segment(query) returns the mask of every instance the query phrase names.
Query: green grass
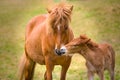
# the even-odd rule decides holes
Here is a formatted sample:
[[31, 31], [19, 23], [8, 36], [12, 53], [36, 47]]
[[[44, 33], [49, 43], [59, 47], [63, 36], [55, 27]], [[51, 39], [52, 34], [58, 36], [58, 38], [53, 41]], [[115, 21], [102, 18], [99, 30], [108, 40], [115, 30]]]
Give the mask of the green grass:
[[[28, 21], [33, 17], [40, 14], [47, 13], [46, 8], [49, 5], [53, 5], [55, 1], [57, 3], [61, 1], [59, 0], [54, 0], [53, 2], [47, 1], [42, 1], [42, 2], [38, 0], [33, 1], [31, 0], [10, 0], [12, 1], [6, 0], [1, 0], [0, 3], [0, 79], [3, 80], [17, 80], [17, 72], [18, 68], [19, 60], [24, 51], [24, 43], [25, 27]], [[81, 34], [86, 34], [94, 40], [94, 41], [99, 42], [107, 42], [111, 44], [115, 50], [116, 54], [115, 80], [120, 80], [120, 58], [119, 60], [120, 54], [120, 5], [120, 0], [70, 0], [65, 2], [75, 5], [74, 6], [74, 8], [72, 16], [72, 20], [70, 24], [76, 37], [77, 37]], [[71, 65], [67, 73], [67, 80], [87, 80], [87, 73], [85, 65], [85, 61], [83, 57], [79, 56], [77, 54], [73, 56]], [[37, 80], [44, 80], [43, 76], [45, 71], [45, 66], [39, 65], [37, 65], [35, 71], [34, 79]], [[59, 80], [61, 67], [60, 66], [56, 66], [53, 73], [53, 80]], [[109, 76], [108, 72], [105, 72], [105, 80], [109, 80]], [[99, 80], [97, 76], [95, 76], [95, 80]]]

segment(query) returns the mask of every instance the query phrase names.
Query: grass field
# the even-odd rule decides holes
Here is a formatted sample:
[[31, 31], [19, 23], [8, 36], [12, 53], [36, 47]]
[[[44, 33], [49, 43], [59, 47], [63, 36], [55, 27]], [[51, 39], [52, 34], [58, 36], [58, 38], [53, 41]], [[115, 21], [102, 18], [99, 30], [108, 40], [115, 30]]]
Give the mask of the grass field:
[[[61, 1], [59, 0], [53, 0], [55, 1], [49, 0], [42, 0], [14, 0], [0, 0], [0, 80], [18, 80], [17, 75], [18, 66], [19, 60], [24, 51], [24, 43], [25, 27], [27, 23], [30, 19], [36, 15], [40, 14], [44, 14], [47, 13], [46, 8], [51, 5], [55, 3], [59, 3]], [[94, 40], [94, 41], [99, 42], [107, 42], [111, 44], [115, 50], [116, 54], [115, 75], [115, 80], [120, 80], [120, 30], [120, 0], [67, 0], [69, 1], [64, 1], [66, 2], [73, 5], [74, 7], [73, 13], [72, 16], [72, 20], [70, 24], [76, 37], [77, 37], [81, 34], [86, 34]], [[82, 56], [81, 56], [77, 54], [73, 56], [71, 65], [67, 73], [67, 80], [87, 80], [87, 76], [86, 73], [87, 73], [85, 65], [85, 61]], [[45, 66], [37, 65], [35, 70], [34, 80], [44, 80], [43, 76], [45, 70]], [[56, 66], [53, 73], [53, 80], [59, 80], [60, 71], [61, 67], [60, 66]], [[108, 72], [105, 72], [105, 80], [109, 80], [109, 76]], [[95, 80], [99, 80], [97, 76], [95, 76]]]

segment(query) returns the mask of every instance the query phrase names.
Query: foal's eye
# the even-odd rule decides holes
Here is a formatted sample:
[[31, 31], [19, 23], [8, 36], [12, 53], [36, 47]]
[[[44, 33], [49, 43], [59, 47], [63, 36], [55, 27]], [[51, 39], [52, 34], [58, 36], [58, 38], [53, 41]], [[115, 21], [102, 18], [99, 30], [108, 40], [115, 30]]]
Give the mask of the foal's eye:
[[76, 45], [72, 45], [75, 47], [79, 47], [79, 45], [75, 44]]
[[72, 45], [72, 48], [76, 48], [76, 45]]

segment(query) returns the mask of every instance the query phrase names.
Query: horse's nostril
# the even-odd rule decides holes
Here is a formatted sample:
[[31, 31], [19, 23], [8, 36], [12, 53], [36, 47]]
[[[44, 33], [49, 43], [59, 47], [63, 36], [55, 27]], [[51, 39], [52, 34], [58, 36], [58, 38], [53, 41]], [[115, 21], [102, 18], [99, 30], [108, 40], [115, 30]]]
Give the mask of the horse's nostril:
[[61, 55], [61, 53], [59, 49], [55, 49], [55, 53], [58, 55]]
[[60, 49], [55, 49], [55, 53], [58, 55], [61, 55], [66, 53], [66, 49], [67, 48], [63, 47]]

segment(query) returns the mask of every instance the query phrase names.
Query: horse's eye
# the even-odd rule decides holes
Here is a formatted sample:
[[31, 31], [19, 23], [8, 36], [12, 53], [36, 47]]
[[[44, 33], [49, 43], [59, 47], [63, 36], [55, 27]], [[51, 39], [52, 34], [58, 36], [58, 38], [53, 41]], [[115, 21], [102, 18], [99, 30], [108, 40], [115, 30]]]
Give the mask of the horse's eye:
[[65, 30], [69, 29], [68, 28], [68, 26], [65, 26]]

